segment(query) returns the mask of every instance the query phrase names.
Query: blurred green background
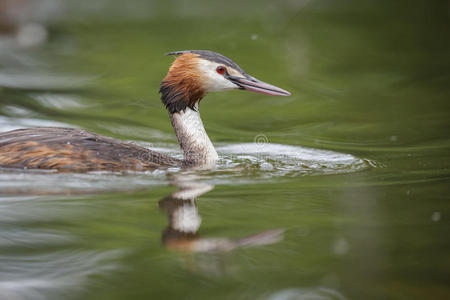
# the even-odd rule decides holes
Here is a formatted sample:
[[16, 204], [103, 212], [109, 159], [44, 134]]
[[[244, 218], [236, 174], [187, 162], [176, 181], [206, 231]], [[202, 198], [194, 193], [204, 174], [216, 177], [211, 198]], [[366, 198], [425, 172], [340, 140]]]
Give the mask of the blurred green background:
[[[122, 139], [136, 141], [176, 151], [178, 147], [168, 117], [156, 91], [173, 58], [164, 56], [169, 51], [206, 48], [230, 57], [249, 74], [292, 92], [292, 97], [271, 97], [238, 91], [209, 94], [201, 103], [201, 114], [211, 140], [219, 146], [253, 142], [254, 137], [262, 134], [272, 143], [335, 151], [364, 160], [365, 168], [347, 167], [321, 174], [314, 163], [299, 165], [280, 164], [268, 171], [242, 159], [236, 161], [246, 172], [201, 172], [199, 181], [216, 187], [196, 200], [202, 221], [199, 237], [236, 239], [270, 229], [285, 228], [284, 239], [270, 245], [204, 253], [171, 250], [160, 241], [169, 220], [158, 207], [158, 201], [177, 189], [171, 178], [178, 174], [114, 174], [66, 175], [0, 171], [0, 242], [0, 298], [5, 299], [444, 299], [450, 297], [449, 276], [450, 109], [450, 5], [448, 1], [301, 0], [269, 1], [112, 1], [0, 0], [0, 131], [29, 126], [74, 126]], [[294, 170], [278, 177], [282, 168]], [[54, 193], [55, 185], [64, 187]]]

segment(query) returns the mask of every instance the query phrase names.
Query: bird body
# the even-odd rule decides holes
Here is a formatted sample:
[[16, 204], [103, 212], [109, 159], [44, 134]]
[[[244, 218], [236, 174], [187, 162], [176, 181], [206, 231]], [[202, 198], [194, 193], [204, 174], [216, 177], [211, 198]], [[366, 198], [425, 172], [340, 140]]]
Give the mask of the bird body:
[[128, 170], [145, 170], [183, 165], [183, 161], [171, 157], [134, 144], [121, 141], [82, 130], [70, 128], [44, 127], [36, 127], [38, 128], [19, 129], [0, 134], [0, 166], [12, 168], [43, 169], [55, 169], [61, 171], [82, 172], [107, 170], [111, 171]]
[[235, 89], [247, 90], [268, 95], [289, 96], [289, 92], [258, 80], [245, 73], [241, 68], [230, 59], [220, 54], [205, 50], [189, 50], [169, 53], [178, 56], [169, 69], [168, 73], [161, 83], [160, 88], [161, 99], [168, 111], [171, 122], [184, 155], [184, 160], [179, 160], [134, 144], [120, 141], [82, 130], [66, 128], [39, 128], [21, 129], [0, 133], [0, 167], [11, 168], [54, 169], [61, 171], [82, 172], [100, 170], [144, 170], [173, 167], [197, 167], [208, 168], [213, 167], [218, 159], [218, 155], [205, 130], [201, 119], [198, 106], [200, 101], [208, 92]]

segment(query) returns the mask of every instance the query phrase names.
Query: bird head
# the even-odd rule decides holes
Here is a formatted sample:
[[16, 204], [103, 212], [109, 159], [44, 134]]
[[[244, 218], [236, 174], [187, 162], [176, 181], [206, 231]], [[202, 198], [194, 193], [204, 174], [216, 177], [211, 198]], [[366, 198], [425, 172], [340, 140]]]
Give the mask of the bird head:
[[287, 96], [292, 95], [287, 91], [259, 80], [249, 75], [235, 63], [230, 59], [218, 53], [206, 50], [187, 50], [168, 53], [167, 55], [179, 55], [169, 69], [168, 73], [161, 83], [160, 88], [161, 98], [168, 111], [172, 114], [183, 111], [188, 107], [195, 110], [196, 104], [209, 92], [236, 89], [245, 90], [268, 95], [281, 96]]

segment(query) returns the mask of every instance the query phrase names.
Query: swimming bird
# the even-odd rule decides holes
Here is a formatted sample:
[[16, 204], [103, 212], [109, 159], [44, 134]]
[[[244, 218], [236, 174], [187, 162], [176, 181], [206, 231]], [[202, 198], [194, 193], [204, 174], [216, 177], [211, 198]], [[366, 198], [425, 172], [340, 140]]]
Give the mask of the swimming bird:
[[79, 172], [102, 170], [118, 171], [123, 170], [144, 170], [173, 167], [197, 167], [208, 168], [213, 167], [218, 159], [218, 155], [204, 128], [199, 111], [199, 102], [209, 92], [237, 89], [275, 96], [289, 96], [290, 92], [261, 81], [249, 75], [232, 60], [218, 53], [206, 50], [186, 50], [173, 52], [166, 54], [176, 56], [167, 74], [161, 83], [159, 91], [163, 103], [167, 110], [177, 138], [184, 155], [183, 161], [131, 143], [121, 141], [79, 129], [67, 128], [42, 127], [14, 130], [0, 134], [0, 167], [9, 168], [44, 169], [55, 169], [60, 171]]

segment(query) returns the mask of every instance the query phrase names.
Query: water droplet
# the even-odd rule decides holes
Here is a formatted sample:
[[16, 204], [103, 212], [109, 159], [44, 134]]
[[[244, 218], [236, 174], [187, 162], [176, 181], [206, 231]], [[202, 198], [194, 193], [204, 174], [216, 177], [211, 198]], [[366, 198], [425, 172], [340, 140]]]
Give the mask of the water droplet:
[[439, 212], [433, 212], [433, 214], [431, 216], [431, 220], [434, 222], [436, 222], [440, 221], [441, 217], [441, 213]]
[[336, 240], [333, 245], [333, 252], [337, 255], [344, 255], [348, 252], [350, 247], [349, 244], [346, 239], [342, 238], [341, 238], [337, 240]]

